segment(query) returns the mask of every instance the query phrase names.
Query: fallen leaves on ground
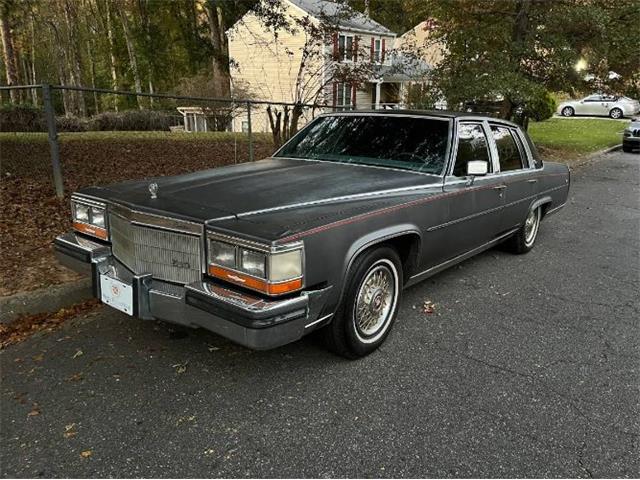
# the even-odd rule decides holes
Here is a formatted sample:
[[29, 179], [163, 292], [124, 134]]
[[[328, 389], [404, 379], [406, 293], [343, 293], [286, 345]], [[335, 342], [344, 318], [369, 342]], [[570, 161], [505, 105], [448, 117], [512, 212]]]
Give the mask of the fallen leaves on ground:
[[78, 349], [72, 357], [74, 359], [83, 355], [85, 353], [80, 349]]
[[[0, 324], [0, 350], [10, 345], [21, 342], [35, 333], [42, 331], [52, 331], [58, 328], [68, 319], [81, 314], [87, 313], [94, 309], [100, 302], [96, 299], [74, 305], [70, 307], [61, 309], [56, 312], [22, 316], [7, 324]], [[41, 361], [35, 358], [34, 361]]]
[[432, 301], [428, 300], [424, 302], [423, 307], [423, 313], [428, 314], [434, 314], [436, 305]]
[[92, 456], [92, 451], [90, 450], [85, 450], [80, 453], [80, 456], [84, 458], [88, 458]]
[[32, 409], [27, 415], [28, 417], [32, 417], [40, 415], [40, 409], [38, 405], [36, 404], [35, 403], [32, 407]]
[[[71, 142], [60, 142], [60, 152], [66, 197], [58, 200], [53, 189], [48, 143], [28, 140], [1, 141], [0, 186], [0, 296], [9, 295], [19, 291], [27, 291], [78, 279], [80, 275], [59, 265], [53, 254], [52, 242], [56, 236], [70, 229], [70, 194], [82, 187], [108, 184], [143, 177], [182, 174], [234, 163], [235, 147], [233, 140], [175, 141], [169, 136], [165, 139], [137, 139], [134, 132], [123, 132], [103, 141], [78, 139]], [[265, 141], [255, 141], [256, 158], [264, 158], [273, 152], [273, 145]], [[247, 143], [243, 142], [237, 145], [240, 158], [246, 159]]]
[[189, 361], [188, 360], [183, 363], [175, 364], [172, 366], [176, 371], [176, 373], [181, 374], [186, 372]]
[[72, 438], [76, 436], [77, 434], [76, 428], [76, 424], [72, 423], [65, 426], [65, 430], [63, 434], [64, 438]]

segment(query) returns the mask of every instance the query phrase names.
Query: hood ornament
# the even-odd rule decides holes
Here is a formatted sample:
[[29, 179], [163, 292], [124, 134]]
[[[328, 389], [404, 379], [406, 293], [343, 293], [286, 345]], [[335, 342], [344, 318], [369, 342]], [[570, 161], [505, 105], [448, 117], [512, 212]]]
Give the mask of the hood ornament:
[[159, 188], [157, 183], [150, 183], [148, 187], [148, 189], [151, 195], [151, 199], [156, 199], [157, 197], [157, 193]]

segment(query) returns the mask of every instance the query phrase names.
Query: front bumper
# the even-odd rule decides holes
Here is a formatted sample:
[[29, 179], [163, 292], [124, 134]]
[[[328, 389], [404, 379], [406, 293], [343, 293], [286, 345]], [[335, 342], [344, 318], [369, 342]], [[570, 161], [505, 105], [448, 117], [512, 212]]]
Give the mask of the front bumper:
[[623, 137], [623, 148], [626, 150], [640, 150], [640, 137]]
[[101, 299], [100, 276], [105, 275], [132, 286], [133, 294], [133, 315], [143, 319], [159, 319], [194, 328], [204, 328], [252, 349], [265, 349], [274, 348], [294, 341], [327, 322], [332, 317], [323, 311], [327, 294], [331, 287], [303, 292], [298, 296], [285, 299], [265, 299], [232, 289], [220, 283], [204, 280], [185, 285], [179, 285], [154, 279], [150, 274], [135, 274], [113, 256], [110, 247], [74, 233], [67, 233], [56, 238], [54, 245], [56, 256], [61, 264], [74, 270], [91, 276], [94, 296]]

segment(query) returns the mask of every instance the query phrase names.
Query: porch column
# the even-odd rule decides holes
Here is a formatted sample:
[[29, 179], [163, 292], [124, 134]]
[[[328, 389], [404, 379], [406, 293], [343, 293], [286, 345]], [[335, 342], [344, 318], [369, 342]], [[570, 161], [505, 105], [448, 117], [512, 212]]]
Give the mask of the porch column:
[[381, 87], [381, 83], [383, 82], [377, 82], [376, 85], [376, 98], [374, 110], [379, 110], [380, 108], [380, 101]]

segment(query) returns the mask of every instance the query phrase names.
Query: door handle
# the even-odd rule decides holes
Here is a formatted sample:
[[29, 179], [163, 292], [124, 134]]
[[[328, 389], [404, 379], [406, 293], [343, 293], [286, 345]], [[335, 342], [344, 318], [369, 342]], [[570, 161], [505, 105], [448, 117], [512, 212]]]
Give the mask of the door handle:
[[530, 179], [526, 181], [529, 182], [527, 183], [534, 184], [538, 182], [538, 179]]
[[505, 185], [497, 185], [499, 186], [494, 186], [493, 189], [496, 190], [500, 191], [505, 189], [508, 187]]

